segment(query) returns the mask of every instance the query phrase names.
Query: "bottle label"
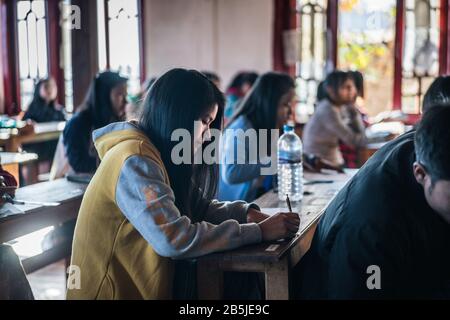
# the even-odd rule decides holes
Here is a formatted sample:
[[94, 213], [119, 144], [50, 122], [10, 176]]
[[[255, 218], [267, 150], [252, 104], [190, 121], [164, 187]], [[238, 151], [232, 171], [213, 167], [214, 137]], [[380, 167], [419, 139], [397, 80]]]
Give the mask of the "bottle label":
[[281, 151], [279, 152], [278, 153], [278, 163], [281, 164], [297, 164], [302, 162], [301, 152], [295, 153], [290, 153]]

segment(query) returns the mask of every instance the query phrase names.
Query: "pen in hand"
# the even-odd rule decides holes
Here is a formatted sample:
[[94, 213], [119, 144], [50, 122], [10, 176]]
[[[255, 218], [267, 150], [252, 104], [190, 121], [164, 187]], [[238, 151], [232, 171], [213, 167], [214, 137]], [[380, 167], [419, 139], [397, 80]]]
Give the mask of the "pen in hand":
[[286, 194], [286, 198], [287, 196], [286, 200], [289, 210], [289, 212], [292, 212], [292, 209], [290, 201], [288, 194]]

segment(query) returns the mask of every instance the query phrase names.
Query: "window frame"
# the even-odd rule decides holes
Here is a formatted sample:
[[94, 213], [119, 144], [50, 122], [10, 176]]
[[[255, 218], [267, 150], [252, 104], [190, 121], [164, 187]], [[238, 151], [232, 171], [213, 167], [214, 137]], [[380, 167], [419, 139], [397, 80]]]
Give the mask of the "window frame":
[[[3, 73], [4, 97], [4, 112], [9, 115], [15, 115], [20, 113], [23, 109], [21, 99], [19, 69], [18, 41], [17, 20], [17, 4], [19, 0], [0, 0], [1, 19], [0, 19], [2, 34], [2, 43], [1, 50]], [[61, 68], [59, 51], [61, 42], [61, 29], [59, 25], [60, 17], [59, 4], [59, 0], [45, 0], [47, 39], [47, 60], [48, 74], [55, 79], [58, 89], [58, 102], [62, 102], [65, 96], [64, 89], [64, 70]]]
[[[140, 83], [143, 84], [146, 80], [146, 70], [145, 47], [145, 39], [143, 35], [144, 26], [145, 22], [145, 0], [137, 0], [138, 22], [138, 27], [139, 33], [138, 37], [139, 41], [139, 51], [140, 67], [139, 65]], [[109, 70], [110, 68], [110, 57], [109, 34], [109, 25], [108, 21], [109, 17], [108, 6], [107, 0], [102, 0], [104, 7], [104, 22], [105, 36], [106, 58], [106, 69]]]
[[[394, 57], [394, 84], [391, 93], [393, 97], [393, 105], [392, 110], [402, 110], [402, 90], [403, 72], [402, 68], [403, 64], [403, 54], [405, 42], [405, 32], [406, 28], [405, 21], [405, 0], [396, 0], [395, 40]], [[440, 16], [439, 21], [440, 25], [439, 44], [438, 50], [439, 54], [439, 75], [446, 75], [450, 74], [450, 21], [449, 16], [450, 4], [450, 0], [440, 0]], [[337, 59], [338, 41], [337, 37], [338, 27], [338, 0], [328, 0], [327, 11], [327, 31], [330, 35], [327, 40], [327, 60], [331, 62], [334, 67], [337, 65]], [[415, 114], [408, 114], [409, 118], [407, 123], [415, 123], [420, 117], [420, 113]], [[298, 22], [295, 28], [299, 29], [301, 27]]]

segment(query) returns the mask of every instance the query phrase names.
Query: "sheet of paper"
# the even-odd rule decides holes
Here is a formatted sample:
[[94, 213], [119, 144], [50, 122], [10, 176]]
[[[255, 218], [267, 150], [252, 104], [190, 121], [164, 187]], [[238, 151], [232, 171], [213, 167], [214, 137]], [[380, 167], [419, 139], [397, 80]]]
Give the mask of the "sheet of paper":
[[275, 213], [284, 212], [289, 212], [289, 209], [287, 208], [261, 208], [261, 212], [270, 216], [277, 214]]
[[5, 203], [0, 206], [0, 218], [2, 218], [13, 215], [20, 214], [24, 214], [24, 212], [15, 206], [9, 203]]

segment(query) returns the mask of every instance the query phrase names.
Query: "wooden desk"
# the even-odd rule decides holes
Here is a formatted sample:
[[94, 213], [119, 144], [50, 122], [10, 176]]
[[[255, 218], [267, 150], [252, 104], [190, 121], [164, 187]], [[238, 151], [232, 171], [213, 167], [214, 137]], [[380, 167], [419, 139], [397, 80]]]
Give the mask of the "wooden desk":
[[65, 122], [50, 122], [46, 123], [36, 123], [34, 127], [34, 132], [27, 134], [22, 134], [16, 129], [2, 129], [0, 136], [0, 146], [4, 147], [5, 151], [10, 152], [19, 152], [24, 144], [30, 144], [42, 142], [58, 140], [61, 133], [64, 129], [65, 125]]
[[[305, 180], [333, 180], [332, 184], [321, 184], [305, 185], [305, 190], [313, 194], [305, 196], [301, 204], [292, 209], [301, 214], [301, 223], [298, 235], [293, 239], [285, 241], [272, 243], [264, 243], [241, 248], [227, 252], [212, 254], [198, 259], [198, 290], [200, 299], [221, 299], [223, 295], [223, 271], [248, 272], [260, 272], [265, 274], [266, 300], [289, 300], [289, 272], [300, 260], [309, 248], [318, 222], [324, 211], [329, 203], [351, 178], [356, 173], [355, 169], [343, 174], [332, 173], [324, 174], [305, 173]], [[262, 208], [269, 208], [286, 207], [285, 201], [279, 203], [277, 193], [269, 192], [255, 202]]]
[[32, 183], [37, 182], [38, 172], [37, 159], [38, 161], [38, 155], [34, 153], [18, 153], [0, 152], [0, 161], [3, 168], [14, 176], [17, 182], [19, 182], [19, 171], [21, 165], [27, 165], [28, 167], [30, 178]]
[[[54, 207], [45, 207], [41, 205], [14, 205], [18, 208], [22, 210], [24, 214], [0, 217], [0, 243], [4, 243], [49, 226], [55, 226], [77, 218], [78, 213], [82, 198], [88, 185], [70, 182], [64, 179], [54, 181], [41, 183], [17, 189], [16, 196], [17, 200], [44, 202], [59, 202], [61, 205]], [[23, 261], [24, 267], [27, 273], [31, 272], [67, 256], [70, 252], [70, 244], [63, 244], [61, 247], [55, 248], [38, 256], [27, 259]]]

